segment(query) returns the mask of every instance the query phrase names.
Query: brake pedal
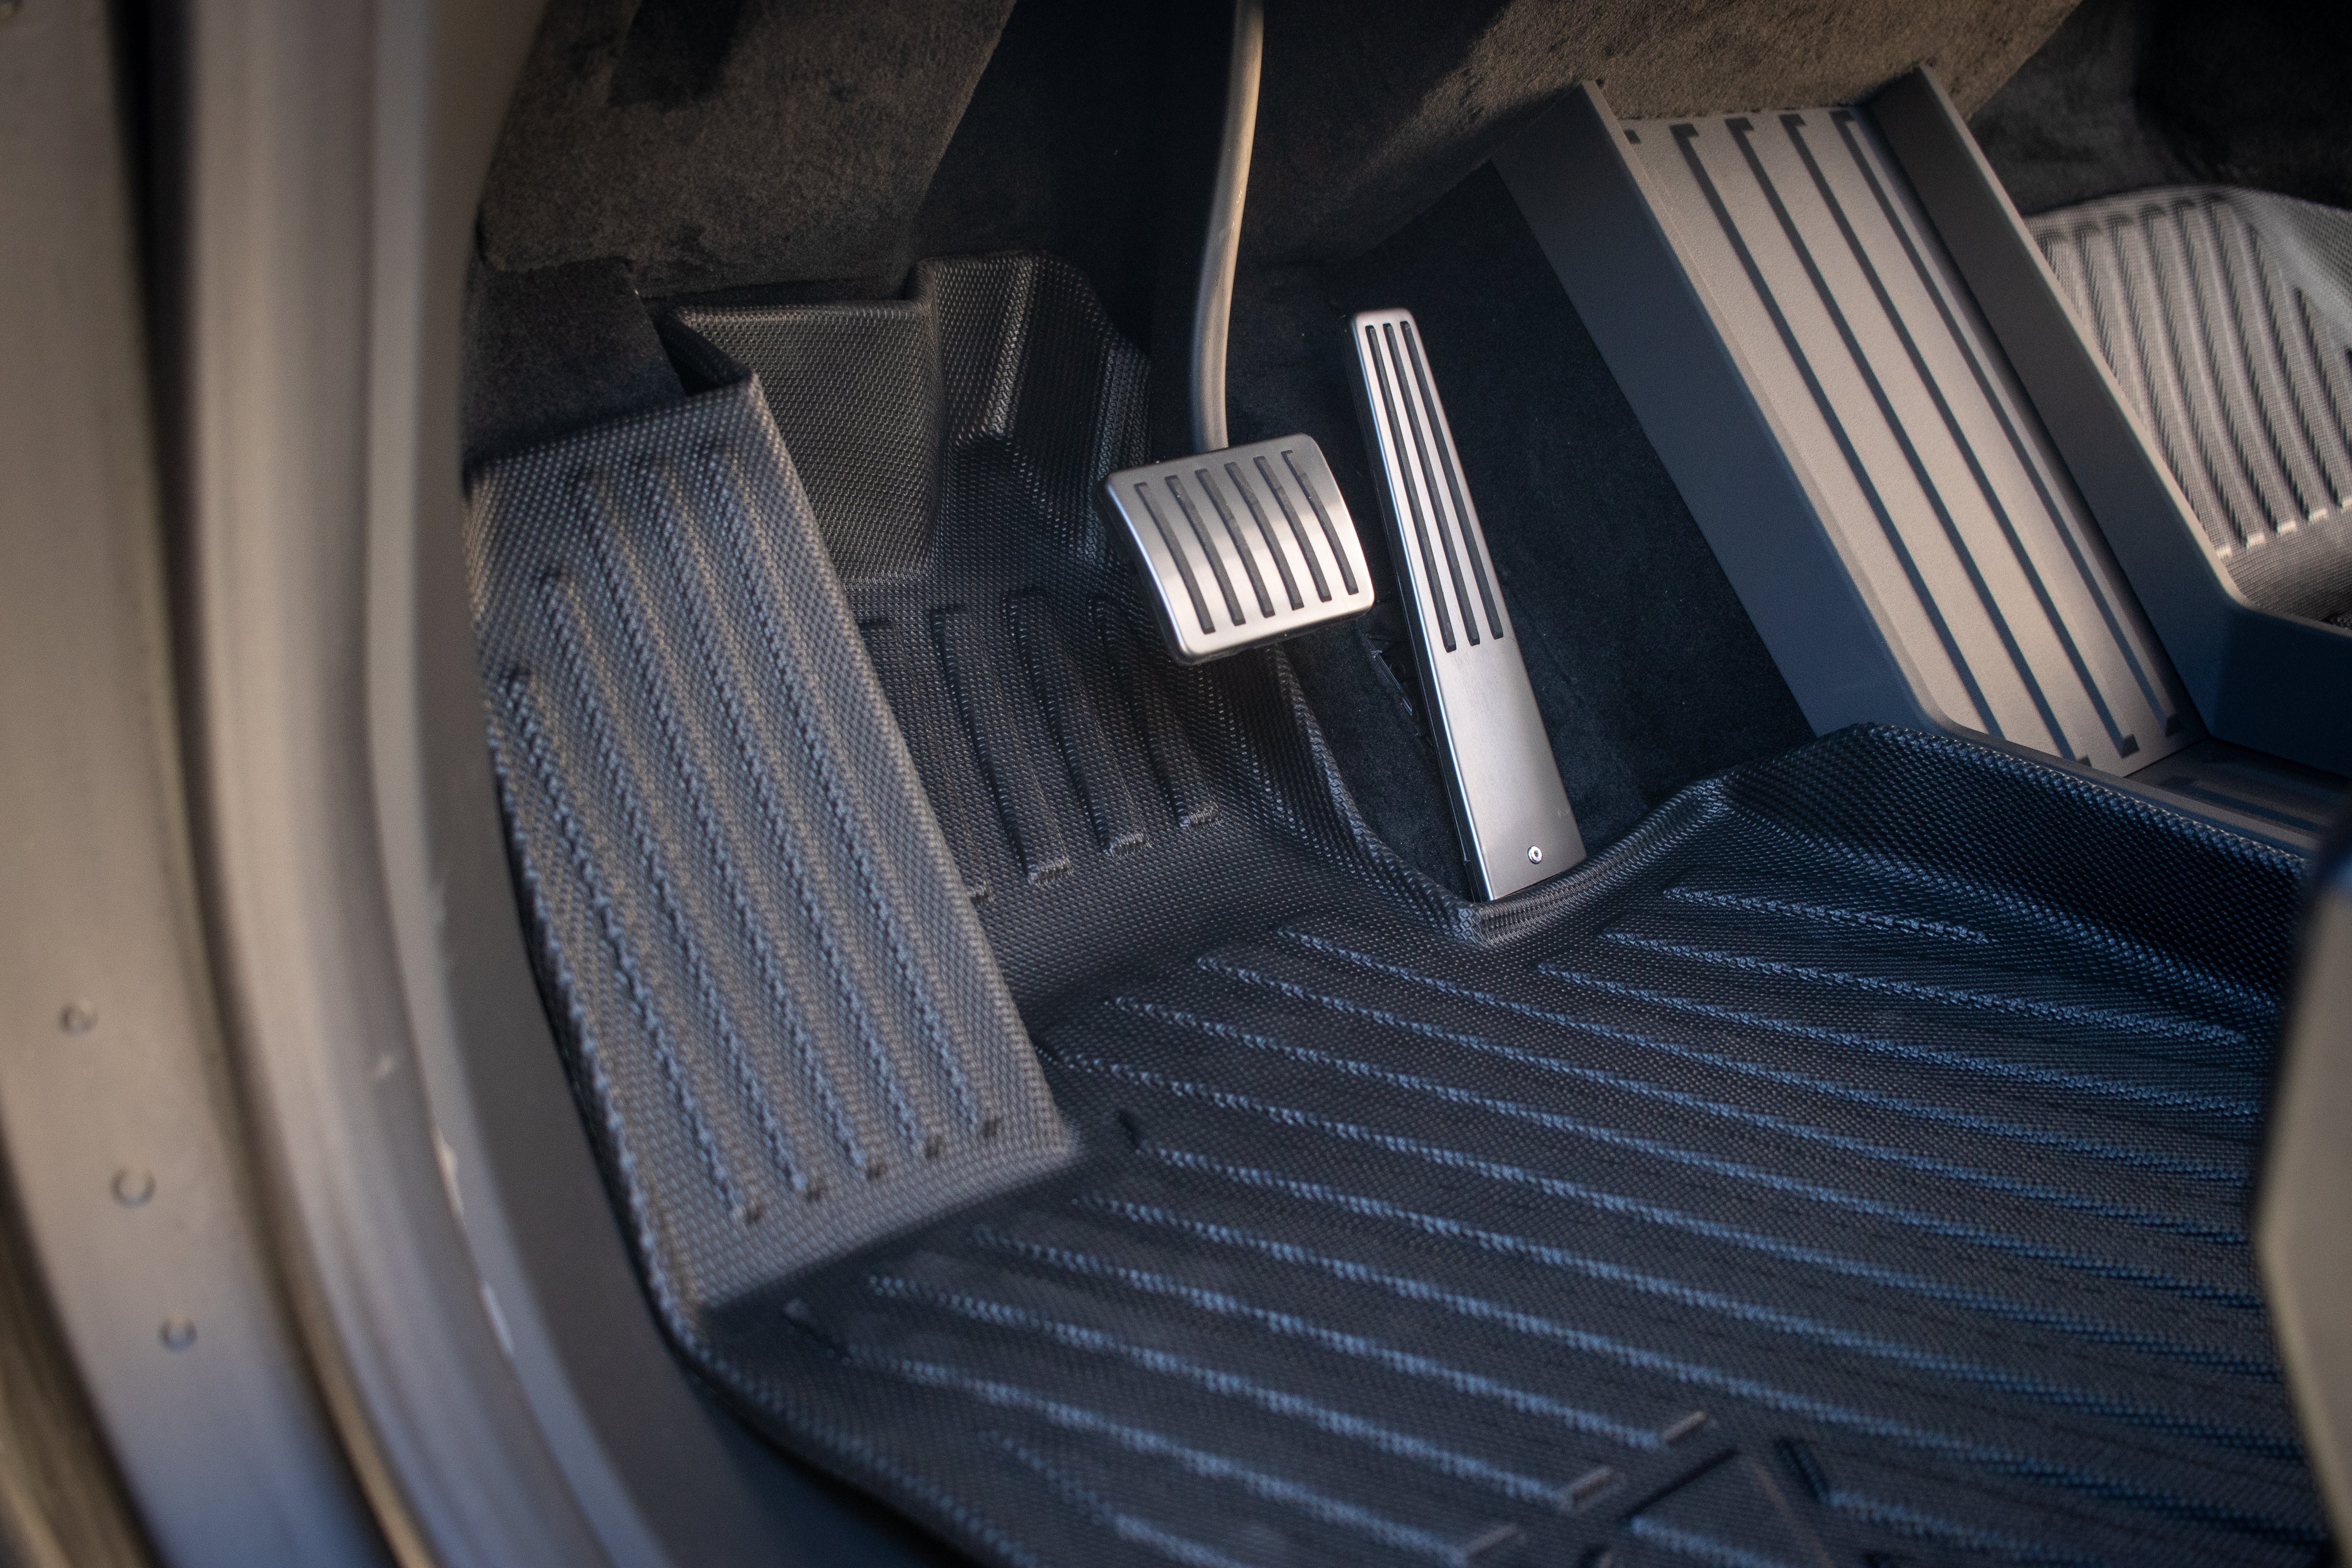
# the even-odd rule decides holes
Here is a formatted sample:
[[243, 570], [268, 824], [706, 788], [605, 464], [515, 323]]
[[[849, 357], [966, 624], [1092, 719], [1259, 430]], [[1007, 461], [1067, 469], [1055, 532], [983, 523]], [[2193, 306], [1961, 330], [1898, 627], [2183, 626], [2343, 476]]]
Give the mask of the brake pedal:
[[1117, 522], [1150, 592], [1170, 651], [1181, 663], [1199, 663], [1367, 610], [1373, 599], [1356, 527], [1317, 443], [1306, 436], [1294, 436], [1113, 472], [1097, 492], [1107, 518]]
[[1360, 312], [1350, 321], [1360, 372], [1358, 407], [1381, 486], [1382, 505], [1464, 855], [1481, 898], [1499, 899], [1577, 864], [1586, 854], [1531, 687], [1413, 318], [1406, 310]]

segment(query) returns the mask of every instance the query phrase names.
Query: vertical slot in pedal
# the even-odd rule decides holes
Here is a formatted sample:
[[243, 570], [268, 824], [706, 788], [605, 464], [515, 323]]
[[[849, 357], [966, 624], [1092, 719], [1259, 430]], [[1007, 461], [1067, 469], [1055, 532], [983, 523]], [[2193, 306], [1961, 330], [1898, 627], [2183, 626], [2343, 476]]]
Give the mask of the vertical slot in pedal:
[[1584, 858], [1584, 848], [1559, 774], [1414, 320], [1408, 310], [1379, 310], [1356, 314], [1350, 325], [1360, 374], [1358, 405], [1390, 530], [1390, 538], [1465, 862], [1480, 897], [1496, 900], [1567, 868]]

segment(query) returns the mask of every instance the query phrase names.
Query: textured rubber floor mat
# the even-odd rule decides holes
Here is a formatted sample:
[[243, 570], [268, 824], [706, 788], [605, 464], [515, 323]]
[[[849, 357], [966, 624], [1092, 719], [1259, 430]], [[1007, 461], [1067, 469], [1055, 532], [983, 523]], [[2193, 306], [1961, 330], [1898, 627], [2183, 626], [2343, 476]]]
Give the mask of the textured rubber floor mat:
[[[1158, 654], [1077, 476], [1115, 460], [1140, 427], [1139, 368], [1069, 274], [1025, 258], [926, 266], [914, 296], [942, 368], [940, 505], [920, 560], [842, 586], [825, 572], [789, 473], [681, 509], [634, 478], [697, 454], [722, 422], [737, 453], [774, 445], [749, 392], [729, 392], [497, 468], [476, 494], [478, 605], [519, 861], [566, 1049], [662, 1316], [684, 1354], [760, 1429], [991, 1562], [1011, 1563], [2309, 1563], [2324, 1540], [2240, 1228], [2297, 895], [2295, 862], [2068, 776], [1940, 737], [1858, 730], [1690, 789], [1570, 877], [1500, 905], [1469, 907], [1398, 866], [1356, 819], [1277, 648], [1181, 671]], [[821, 956], [826, 905], [769, 923], [740, 916], [725, 871], [783, 881], [794, 839], [743, 814], [742, 854], [722, 864], [663, 714], [742, 713], [770, 744], [727, 752], [730, 792], [772, 766], [800, 810], [823, 806], [811, 759], [897, 753], [787, 743], [795, 683], [819, 669], [848, 735], [886, 716], [845, 641], [851, 614], [961, 868], [962, 889], [1011, 982], [1081, 1162], [812, 1268], [805, 1253], [744, 1251], [753, 1223], [708, 1195], [646, 1007], [680, 1008], [666, 1050], [712, 1104], [816, 1107], [819, 1085], [764, 1037], [751, 1079], [736, 1073], [690, 954], [728, 997], [776, 931]], [[547, 682], [628, 715], [613, 745], [527, 721]], [[612, 602], [573, 676], [545, 600], [576, 579]], [[813, 666], [748, 636], [772, 615], [824, 629]], [[593, 821], [550, 804], [602, 791]], [[737, 552], [670, 546], [705, 529]], [[708, 626], [696, 663], [667, 653]]]
[[[1120, 966], [1156, 963], [1292, 912], [1353, 898], [1369, 847], [1307, 724], [1286, 665], [1253, 653], [1183, 668], [1163, 655], [1153, 612], [1092, 500], [1100, 476], [1144, 458], [1146, 363], [1115, 331], [1081, 277], [1051, 258], [1020, 255], [921, 263], [907, 300], [876, 306], [741, 306], [681, 310], [670, 335], [697, 374], [717, 382], [755, 372], [814, 499], [883, 489], [871, 457], [830, 436], [851, 417], [825, 402], [836, 397], [890, 431], [929, 419], [937, 448], [938, 513], [919, 551], [876, 552], [880, 531], [851, 507], [820, 518], [850, 606], [1014, 996], [1034, 1024], [1064, 991]], [[1426, 885], [1391, 865], [1382, 871], [1396, 887]]]
[[2324, 1530], [2278, 1377], [2240, 1225], [2295, 887], [2290, 863], [1990, 753], [1901, 731], [1853, 731], [1687, 793], [1492, 943], [1465, 943], [1359, 910], [1288, 922], [1118, 989], [1042, 1034], [1055, 1094], [1092, 1152], [1083, 1172], [713, 1313], [705, 1331], [770, 1428], [986, 1555], [1012, 1563], [1570, 1563], [1613, 1543], [1622, 1563], [2002, 1562], [2212, 1564], [2310, 1562]]
[[2261, 608], [2328, 621], [2352, 606], [2352, 214], [2263, 192], [2209, 185], [2151, 189], [2042, 214], [2027, 221], [2070, 302], [2148, 431], [2242, 593]]
[[619, 1182], [648, 1281], [665, 1300], [720, 1299], [1061, 1164], [1070, 1147], [866, 663], [755, 382], [545, 446], [491, 467], [476, 485], [469, 547], [494, 756], [541, 963], [606, 1163]]

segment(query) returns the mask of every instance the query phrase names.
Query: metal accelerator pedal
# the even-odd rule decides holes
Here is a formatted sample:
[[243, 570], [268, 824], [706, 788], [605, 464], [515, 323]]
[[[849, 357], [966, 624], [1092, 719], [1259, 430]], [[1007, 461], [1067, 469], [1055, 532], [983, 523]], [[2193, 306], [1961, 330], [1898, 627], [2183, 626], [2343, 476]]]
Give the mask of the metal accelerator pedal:
[[1358, 313], [1350, 322], [1361, 376], [1358, 406], [1376, 472], [1435, 736], [1444, 763], [1465, 860], [1482, 898], [1498, 899], [1580, 862], [1585, 851], [1539, 712], [1413, 318], [1404, 310]]
[[1203, 192], [1208, 218], [1186, 256], [1192, 296], [1181, 358], [1155, 340], [1170, 385], [1182, 388], [1184, 441], [1194, 454], [1112, 473], [1097, 492], [1099, 510], [1128, 544], [1151, 595], [1170, 652], [1179, 662], [1197, 664], [1370, 609], [1374, 599], [1355, 525], [1316, 441], [1303, 434], [1242, 447], [1228, 446], [1225, 402], [1226, 342], [1262, 66], [1264, 23], [1262, 0], [1234, 0], [1222, 121], [1213, 139], [1213, 170]]
[[[1097, 489], [1098, 509], [1129, 547], [1150, 593], [1171, 655], [1188, 665], [1224, 656], [1368, 610], [1375, 598], [1355, 524], [1317, 442], [1302, 434], [1244, 446], [1228, 446], [1224, 385], [1227, 334], [1262, 63], [1263, 0], [1234, 0], [1226, 85], [1204, 226], [1188, 261], [1194, 285], [1184, 354], [1161, 361], [1183, 391], [1191, 455], [1110, 473]], [[1463, 853], [1480, 898], [1499, 899], [1577, 863], [1585, 854], [1510, 627], [1409, 312], [1360, 315], [1354, 322], [1364, 374], [1366, 429], [1385, 480], [1384, 500]]]

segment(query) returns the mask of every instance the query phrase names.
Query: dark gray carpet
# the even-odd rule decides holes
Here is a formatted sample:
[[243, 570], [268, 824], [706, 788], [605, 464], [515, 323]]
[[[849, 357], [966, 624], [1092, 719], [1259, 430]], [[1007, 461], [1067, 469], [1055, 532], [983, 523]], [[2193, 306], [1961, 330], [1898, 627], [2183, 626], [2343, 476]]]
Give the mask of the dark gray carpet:
[[2341, 62], [2352, 52], [2352, 10], [2328, 0], [2257, 0], [2224, 5], [2200, 0], [2086, 0], [1971, 118], [1970, 126], [2017, 205], [2028, 214], [2157, 185], [2200, 181], [2265, 190], [2338, 207], [2352, 207], [2352, 139], [2344, 135]]

